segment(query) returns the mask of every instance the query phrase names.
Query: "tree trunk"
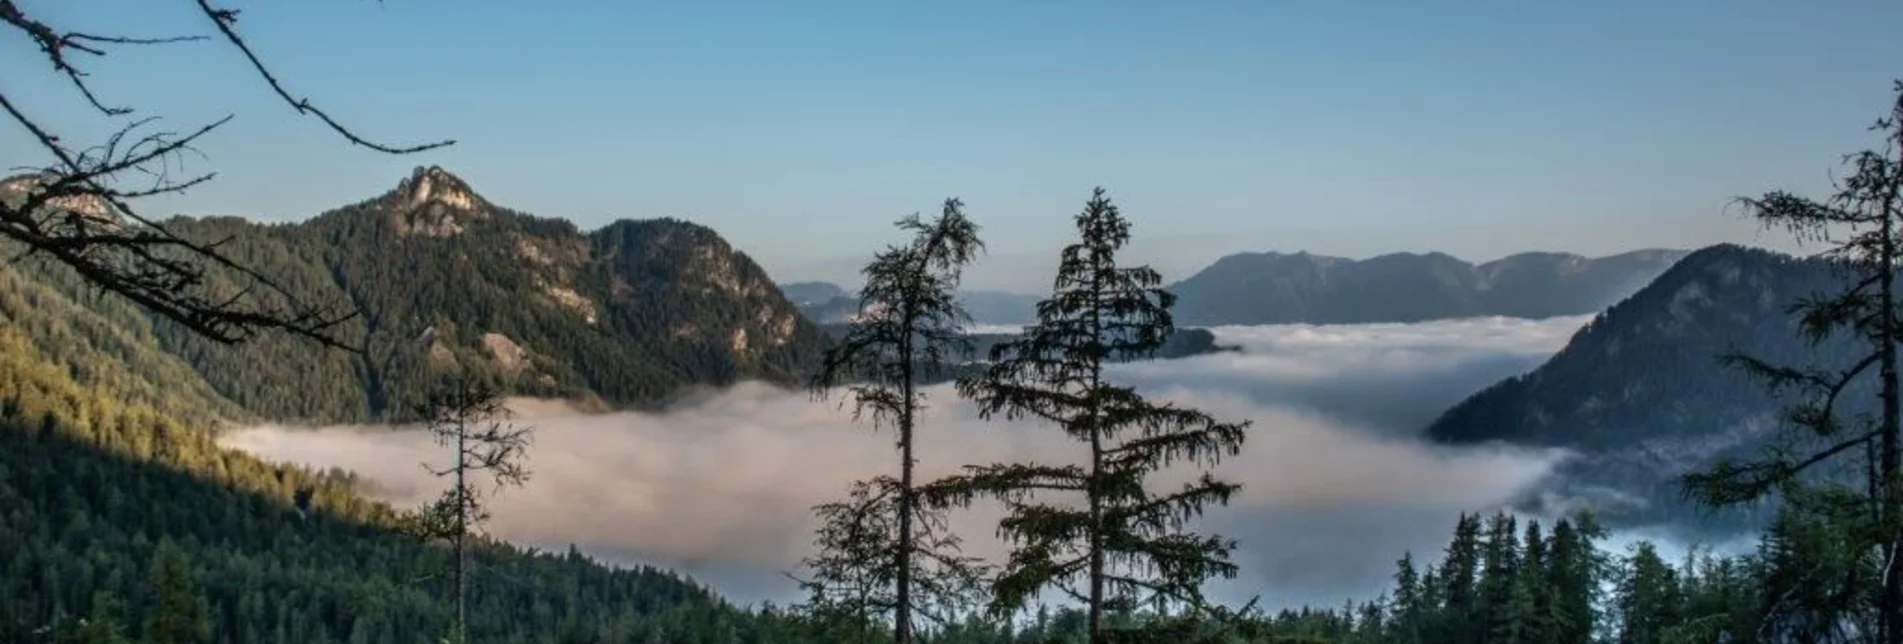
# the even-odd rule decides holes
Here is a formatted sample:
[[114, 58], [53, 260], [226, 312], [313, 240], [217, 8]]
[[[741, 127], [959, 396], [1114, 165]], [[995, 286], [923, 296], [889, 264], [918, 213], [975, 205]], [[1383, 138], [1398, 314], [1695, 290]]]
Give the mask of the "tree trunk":
[[[459, 409], [457, 422], [456, 499], [457, 503], [455, 549], [456, 562], [454, 568], [457, 611], [455, 630], [457, 644], [467, 644], [466, 618], [467, 614], [467, 577], [466, 573], [467, 561], [466, 535], [467, 531], [468, 500], [465, 496], [467, 421], [464, 410]], [[466, 406], [468, 396], [466, 394], [462, 403]]]
[[915, 500], [913, 485], [913, 433], [916, 409], [913, 355], [913, 326], [912, 311], [908, 310], [906, 323], [901, 331], [906, 335], [901, 339], [902, 381], [903, 405], [900, 411], [899, 430], [902, 461], [901, 466], [898, 517], [899, 526], [896, 581], [895, 641], [899, 644], [909, 644], [912, 640], [912, 560], [916, 544], [912, 526]]
[[[1881, 551], [1885, 564], [1884, 579], [1879, 608], [1879, 630], [1884, 644], [1903, 644], [1903, 565], [1899, 565], [1899, 546], [1897, 535], [1903, 513], [1903, 498], [1899, 497], [1897, 477], [1903, 438], [1899, 433], [1899, 397], [1896, 348], [1897, 336], [1894, 296], [1897, 252], [1894, 235], [1899, 176], [1891, 176], [1886, 197], [1881, 205], [1880, 294], [1879, 352], [1883, 432], [1881, 446], [1879, 479], [1882, 484], [1878, 520], [1882, 543]], [[1892, 116], [1903, 116], [1903, 102], [1900, 102]], [[1899, 130], [1898, 143], [1903, 145], [1903, 130]]]
[[[1085, 394], [1090, 402], [1084, 416], [1091, 434], [1092, 465], [1086, 491], [1090, 514], [1089, 561], [1089, 610], [1088, 614], [1089, 640], [1090, 644], [1104, 644], [1107, 640], [1104, 629], [1103, 616], [1105, 563], [1104, 559], [1103, 488], [1104, 447], [1102, 429], [1100, 425], [1102, 401], [1098, 391], [1101, 386], [1102, 355], [1096, 355], [1091, 366], [1090, 390]], [[1101, 278], [1103, 270], [1100, 260], [1092, 259], [1095, 264], [1091, 283], [1092, 295], [1091, 322], [1093, 341], [1103, 346], [1103, 333], [1101, 293], [1103, 289]]]
[[1103, 451], [1101, 435], [1094, 426], [1095, 420], [1092, 413], [1092, 472], [1087, 492], [1089, 499], [1091, 522], [1089, 552], [1089, 640], [1091, 644], [1102, 644], [1106, 641], [1103, 624], [1104, 580], [1103, 531], [1103, 514], [1100, 475], [1103, 464]]

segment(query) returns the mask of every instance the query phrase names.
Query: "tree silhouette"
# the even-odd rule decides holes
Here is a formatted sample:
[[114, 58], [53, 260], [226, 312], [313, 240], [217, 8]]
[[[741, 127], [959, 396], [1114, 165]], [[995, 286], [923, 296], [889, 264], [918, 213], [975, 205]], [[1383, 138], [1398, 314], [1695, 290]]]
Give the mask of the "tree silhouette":
[[[970, 560], [956, 554], [957, 538], [947, 534], [942, 515], [922, 510], [915, 480], [915, 432], [925, 403], [921, 385], [945, 375], [952, 362], [972, 351], [964, 329], [971, 319], [955, 297], [962, 270], [983, 247], [976, 225], [964, 215], [959, 199], [946, 199], [939, 215], [927, 222], [914, 213], [896, 223], [913, 237], [904, 244], [891, 246], [877, 254], [862, 270], [867, 281], [860, 293], [860, 313], [834, 348], [828, 351], [811, 385], [820, 397], [844, 384], [853, 402], [855, 420], [869, 417], [876, 427], [890, 424], [896, 432], [900, 462], [898, 478], [884, 477], [856, 488], [852, 504], [819, 508], [834, 532], [822, 533], [817, 580], [875, 580], [881, 595], [889, 584], [892, 596], [870, 607], [892, 616], [895, 642], [913, 642], [915, 622], [923, 606], [944, 607], [957, 605], [975, 571]], [[893, 524], [873, 533], [831, 525], [842, 520], [860, 526], [867, 518], [884, 516], [889, 511]], [[825, 595], [823, 586], [813, 586], [816, 601]], [[872, 569], [853, 572], [835, 569], [841, 566]], [[930, 597], [917, 597], [920, 586], [930, 591]]]
[[[1130, 226], [1100, 188], [1075, 220], [1081, 239], [1063, 250], [1052, 296], [1038, 304], [1038, 322], [1017, 339], [993, 346], [990, 365], [980, 374], [960, 379], [958, 390], [977, 404], [981, 417], [1034, 418], [1052, 423], [1085, 448], [1083, 465], [1026, 463], [967, 466], [966, 472], [931, 484], [930, 495], [938, 503], [967, 504], [979, 496], [1000, 499], [1009, 510], [998, 531], [1015, 548], [993, 588], [993, 610], [1015, 611], [1044, 588], [1055, 589], [1087, 604], [1090, 642], [1108, 642], [1105, 612], [1133, 610], [1140, 605], [1205, 607], [1199, 586], [1211, 576], [1233, 577], [1237, 567], [1228, 560], [1233, 540], [1187, 532], [1184, 524], [1210, 504], [1224, 504], [1240, 487], [1205, 474], [1176, 491], [1156, 494], [1146, 483], [1150, 475], [1180, 461], [1206, 467], [1240, 450], [1248, 423], [1225, 423], [1197, 410], [1147, 401], [1132, 388], [1107, 381], [1103, 367], [1118, 359], [1149, 356], [1170, 337], [1172, 295], [1159, 287], [1160, 275], [1149, 267], [1120, 267], [1115, 254], [1130, 240]], [[1068, 502], [1050, 502], [1050, 496], [1069, 496]]]
[[421, 509], [413, 518], [412, 528], [419, 537], [449, 541], [453, 551], [452, 570], [456, 611], [451, 642], [469, 642], [466, 629], [469, 568], [469, 539], [472, 529], [489, 519], [487, 508], [472, 478], [485, 474], [490, 476], [496, 488], [524, 485], [530, 475], [523, 462], [533, 428], [517, 426], [506, 421], [509, 414], [499, 393], [493, 388], [459, 380], [429, 398], [419, 411], [440, 445], [452, 448], [452, 464], [440, 468], [424, 466], [433, 476], [454, 477], [451, 485], [437, 501]]
[[[1870, 548], [1882, 565], [1873, 621], [1862, 630], [1884, 644], [1903, 644], [1903, 556], [1903, 483], [1898, 476], [1903, 461], [1896, 348], [1901, 328], [1895, 297], [1903, 205], [1899, 200], [1903, 174], [1903, 82], [1898, 82], [1889, 115], [1871, 129], [1883, 133], [1883, 147], [1846, 156], [1853, 174], [1837, 183], [1835, 195], [1822, 202], [1780, 191], [1738, 201], [1765, 226], [1786, 229], [1801, 241], [1828, 245], [1822, 254], [1848, 275], [1847, 286], [1837, 292], [1815, 294], [1789, 307], [1806, 339], [1816, 344], [1843, 332], [1868, 345], [1868, 351], [1849, 365], [1832, 368], [1777, 365], [1745, 355], [1725, 355], [1722, 360], [1762, 380], [1773, 394], [1794, 392], [1804, 399], [1786, 410], [1787, 437], [1798, 446], [1774, 446], [1754, 460], [1728, 460], [1684, 477], [1688, 494], [1715, 507], [1747, 503], [1781, 491], [1787, 500], [1842, 499], [1838, 494], [1802, 495], [1793, 493], [1807, 485], [1841, 486], [1844, 481], [1808, 475], [1823, 464], [1849, 464], [1856, 473], [1858, 498], [1846, 502], [1859, 510], [1846, 514], [1843, 501], [1814, 509], [1834, 522], [1851, 521], [1860, 546]], [[1875, 419], [1861, 414], [1846, 418], [1841, 407], [1867, 390], [1874, 374], [1879, 414]], [[1849, 608], [1808, 606], [1805, 611]]]

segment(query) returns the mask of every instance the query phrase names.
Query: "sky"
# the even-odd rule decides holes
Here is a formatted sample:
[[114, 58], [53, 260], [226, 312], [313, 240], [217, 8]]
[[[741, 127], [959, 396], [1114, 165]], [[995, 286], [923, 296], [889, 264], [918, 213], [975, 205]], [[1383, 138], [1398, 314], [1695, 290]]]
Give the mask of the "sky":
[[[1039, 292], [1091, 188], [1104, 186], [1136, 226], [1130, 255], [1180, 279], [1225, 253], [1298, 250], [1354, 257], [1437, 250], [1479, 262], [1530, 249], [1606, 254], [1644, 247], [1694, 247], [1724, 241], [1784, 247], [1727, 206], [1731, 198], [1777, 188], [1820, 193], [1840, 156], [1874, 143], [1865, 128], [1884, 112], [1903, 51], [1903, 4], [1875, 0], [1532, 3], [1481, 0], [1341, 3], [1240, 1], [644, 2], [437, 0], [229, 2], [243, 10], [238, 26], [288, 86], [371, 138], [404, 144], [453, 137], [453, 147], [398, 158], [351, 146], [275, 99], [234, 49], [213, 41], [120, 51], [87, 64], [106, 102], [131, 104], [176, 130], [235, 113], [187, 168], [218, 171], [216, 181], [146, 207], [157, 212], [294, 221], [386, 191], [417, 165], [443, 165], [496, 203], [593, 228], [619, 218], [679, 217], [710, 226], [782, 280], [851, 280], [858, 264], [895, 237], [892, 221], [958, 196], [981, 227], [991, 253], [967, 274], [970, 287]], [[23, 38], [9, 31], [0, 65], [0, 91], [69, 140], [95, 140], [121, 122], [94, 114]], [[30, 0], [30, 16], [91, 32], [147, 36], [210, 32], [188, 0]], [[45, 164], [19, 126], [0, 122], [0, 167]]]

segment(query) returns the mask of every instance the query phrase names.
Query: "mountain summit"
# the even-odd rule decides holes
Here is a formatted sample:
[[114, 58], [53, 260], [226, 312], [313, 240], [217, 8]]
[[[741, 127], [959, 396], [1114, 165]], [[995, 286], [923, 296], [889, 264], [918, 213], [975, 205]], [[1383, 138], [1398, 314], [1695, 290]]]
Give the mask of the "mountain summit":
[[416, 234], [435, 237], [449, 236], [462, 232], [467, 223], [487, 218], [489, 205], [465, 181], [438, 166], [418, 167], [393, 190], [382, 197], [382, 204], [398, 234]]
[[91, 304], [126, 329], [151, 328], [159, 350], [184, 361], [216, 392], [263, 419], [346, 422], [401, 416], [442, 377], [454, 376], [494, 382], [511, 394], [566, 398], [593, 409], [659, 406], [688, 387], [755, 379], [791, 384], [816, 363], [825, 337], [780, 294], [762, 268], [707, 227], [676, 219], [622, 220], [586, 233], [567, 220], [534, 216], [497, 205], [441, 166], [419, 167], [392, 190], [298, 223], [266, 226], [233, 217], [172, 219], [167, 226], [187, 239], [229, 239], [223, 247], [230, 255], [283, 283], [306, 302], [345, 302], [362, 313], [337, 332], [368, 347], [368, 358], [354, 357], [288, 338], [266, 337], [236, 347], [212, 344], [163, 320], [83, 296], [83, 282], [54, 264], [22, 265], [23, 274]]

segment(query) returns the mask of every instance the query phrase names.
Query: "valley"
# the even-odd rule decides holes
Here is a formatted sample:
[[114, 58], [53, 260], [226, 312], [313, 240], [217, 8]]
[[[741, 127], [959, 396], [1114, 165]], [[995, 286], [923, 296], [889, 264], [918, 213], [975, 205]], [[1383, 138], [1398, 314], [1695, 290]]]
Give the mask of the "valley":
[[1903, 644], [1903, 82], [1896, 79], [1898, 7], [1519, 6], [951, 5], [262, 3], [252, 0], [0, 0], [0, 140], [0, 644]]

